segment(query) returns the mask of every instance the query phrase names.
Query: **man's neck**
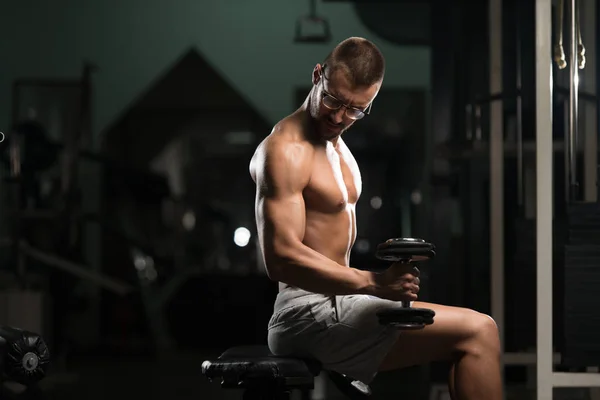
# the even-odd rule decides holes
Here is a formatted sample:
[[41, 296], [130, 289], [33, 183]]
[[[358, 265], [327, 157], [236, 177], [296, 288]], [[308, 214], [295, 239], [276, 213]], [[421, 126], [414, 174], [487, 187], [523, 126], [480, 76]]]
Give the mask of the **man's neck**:
[[325, 139], [317, 135], [316, 121], [311, 115], [310, 111], [312, 88], [305, 100], [301, 106], [296, 110], [295, 114], [299, 114], [305, 125], [308, 129], [306, 130], [312, 139], [318, 142], [325, 144], [327, 142], [331, 142], [337, 149], [338, 144], [341, 134], [336, 136], [332, 138]]

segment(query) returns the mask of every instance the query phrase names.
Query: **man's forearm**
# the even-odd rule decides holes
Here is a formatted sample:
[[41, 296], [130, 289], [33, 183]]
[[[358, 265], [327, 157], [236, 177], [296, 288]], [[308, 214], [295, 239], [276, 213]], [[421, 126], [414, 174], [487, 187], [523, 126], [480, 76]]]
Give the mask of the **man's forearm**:
[[270, 274], [273, 279], [311, 292], [332, 295], [365, 294], [375, 295], [376, 287], [373, 277], [373, 273], [341, 265], [306, 246], [302, 245], [285, 253], [285, 256], [279, 257], [273, 261], [273, 265], [269, 270]]

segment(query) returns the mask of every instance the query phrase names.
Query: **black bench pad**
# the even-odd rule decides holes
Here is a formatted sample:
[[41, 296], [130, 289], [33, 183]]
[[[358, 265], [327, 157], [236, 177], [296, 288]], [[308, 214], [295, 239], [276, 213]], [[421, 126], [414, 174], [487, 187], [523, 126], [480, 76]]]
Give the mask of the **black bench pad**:
[[269, 350], [267, 346], [237, 346], [229, 349], [215, 360], [202, 363], [202, 373], [211, 380], [221, 378], [223, 388], [243, 388], [270, 385], [289, 388], [312, 389], [314, 385], [314, 378], [321, 372], [321, 366], [317, 361], [275, 356]]

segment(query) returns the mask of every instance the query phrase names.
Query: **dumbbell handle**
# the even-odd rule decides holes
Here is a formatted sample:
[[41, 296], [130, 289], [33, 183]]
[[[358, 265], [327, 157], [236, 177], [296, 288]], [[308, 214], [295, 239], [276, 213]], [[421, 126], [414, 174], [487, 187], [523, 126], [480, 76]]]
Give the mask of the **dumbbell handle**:
[[[410, 302], [411, 301], [401, 301], [401, 307], [404, 308], [409, 308], [411, 307]], [[409, 264], [411, 263], [411, 259], [409, 258], [405, 259], [401, 259], [396, 262], [404, 264]]]

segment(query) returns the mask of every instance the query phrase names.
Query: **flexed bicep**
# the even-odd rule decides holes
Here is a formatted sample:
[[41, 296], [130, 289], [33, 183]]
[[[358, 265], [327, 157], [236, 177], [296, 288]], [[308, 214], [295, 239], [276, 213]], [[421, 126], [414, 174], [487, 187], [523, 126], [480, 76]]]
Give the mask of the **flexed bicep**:
[[279, 254], [284, 253], [287, 247], [297, 242], [302, 242], [304, 237], [305, 223], [305, 214], [304, 201], [301, 193], [278, 194], [277, 196], [271, 196], [259, 193], [257, 194], [256, 205], [256, 215], [258, 230], [263, 251], [265, 255], [272, 253]]
[[302, 243], [305, 229], [306, 215], [303, 192], [310, 178], [310, 154], [304, 145], [279, 139], [271, 139], [263, 144], [254, 159], [253, 174], [257, 187], [255, 209], [257, 228], [266, 266], [270, 276], [276, 274], [276, 270], [291, 254], [296, 246]]

